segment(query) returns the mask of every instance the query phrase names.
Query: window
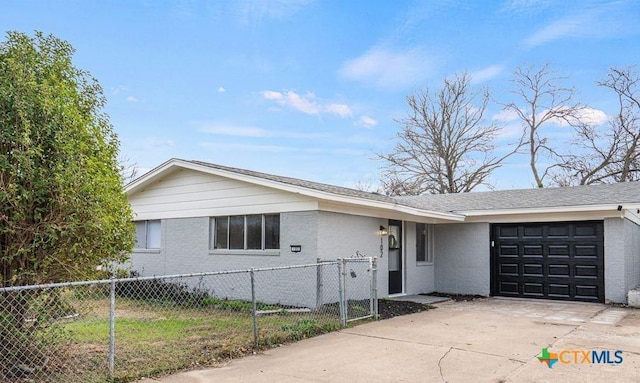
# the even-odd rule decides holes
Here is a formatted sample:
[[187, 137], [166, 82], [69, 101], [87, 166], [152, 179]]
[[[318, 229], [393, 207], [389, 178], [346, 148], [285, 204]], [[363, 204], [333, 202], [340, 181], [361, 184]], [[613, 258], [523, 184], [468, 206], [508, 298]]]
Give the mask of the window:
[[432, 226], [422, 223], [416, 223], [416, 262], [422, 262], [429, 263], [433, 262], [432, 237]]
[[136, 221], [134, 222], [136, 229], [136, 241], [135, 248], [140, 249], [161, 249], [161, 220], [147, 220], [145, 221]]
[[279, 249], [280, 231], [280, 215], [264, 215], [265, 221], [265, 249]]
[[279, 249], [280, 229], [280, 215], [253, 215], [233, 216], [213, 217], [210, 221], [210, 249], [252, 250]]

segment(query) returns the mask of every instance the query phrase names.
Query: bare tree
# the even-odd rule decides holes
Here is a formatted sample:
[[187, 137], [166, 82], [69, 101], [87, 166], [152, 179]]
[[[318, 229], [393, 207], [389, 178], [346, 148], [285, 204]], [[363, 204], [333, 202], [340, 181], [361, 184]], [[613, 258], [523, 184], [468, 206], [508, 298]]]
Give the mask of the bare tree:
[[493, 123], [485, 123], [484, 115], [490, 97], [487, 90], [476, 92], [470, 90], [470, 78], [465, 74], [444, 80], [444, 88], [431, 94], [428, 90], [406, 98], [410, 109], [407, 117], [398, 121], [403, 127], [397, 134], [397, 143], [390, 154], [377, 154], [378, 159], [384, 162], [381, 179], [385, 192], [390, 195], [417, 195], [427, 193], [438, 194], [468, 192], [480, 185], [488, 183], [488, 178], [492, 171], [501, 166], [503, 161], [517, 150], [517, 146], [510, 152], [502, 156], [496, 156], [494, 141], [501, 128]]
[[124, 185], [126, 185], [138, 178], [141, 175], [138, 164], [132, 161], [129, 157], [125, 156], [121, 156], [118, 161], [118, 165], [120, 169], [120, 174]]
[[382, 185], [373, 182], [368, 180], [359, 180], [354, 183], [353, 188], [353, 189], [365, 192], [376, 194], [384, 194], [385, 192]]
[[597, 84], [615, 91], [618, 102], [618, 110], [616, 115], [611, 117], [606, 126], [594, 126], [584, 123], [576, 126], [576, 138], [573, 146], [580, 148], [579, 152], [567, 157], [561, 166], [565, 172], [558, 177], [561, 184], [579, 184], [610, 183], [640, 180], [640, 75], [631, 67], [622, 69], [612, 68], [605, 79]]
[[536, 186], [541, 188], [545, 186], [545, 180], [548, 176], [553, 177], [551, 173], [565, 161], [564, 156], [551, 143], [548, 137], [543, 134], [542, 129], [548, 123], [575, 125], [581, 120], [584, 106], [573, 101], [574, 97], [574, 89], [563, 86], [565, 78], [552, 71], [548, 63], [541, 68], [530, 66], [524, 68], [520, 67], [515, 70], [513, 81], [516, 88], [512, 91], [520, 100], [505, 105], [505, 110], [514, 112], [521, 121], [525, 138], [524, 144], [528, 148], [529, 166], [532, 172]]

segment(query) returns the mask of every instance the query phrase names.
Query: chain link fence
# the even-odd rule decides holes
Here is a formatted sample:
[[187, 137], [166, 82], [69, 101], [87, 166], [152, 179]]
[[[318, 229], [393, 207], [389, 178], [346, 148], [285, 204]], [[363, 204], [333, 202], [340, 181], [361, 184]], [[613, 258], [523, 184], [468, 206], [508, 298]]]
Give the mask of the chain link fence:
[[0, 382], [128, 382], [141, 378], [198, 366], [215, 366], [220, 361], [342, 328], [349, 321], [375, 317], [377, 312], [376, 267], [374, 259], [342, 259], [306, 265], [153, 277], [140, 277], [17, 287], [0, 288]]

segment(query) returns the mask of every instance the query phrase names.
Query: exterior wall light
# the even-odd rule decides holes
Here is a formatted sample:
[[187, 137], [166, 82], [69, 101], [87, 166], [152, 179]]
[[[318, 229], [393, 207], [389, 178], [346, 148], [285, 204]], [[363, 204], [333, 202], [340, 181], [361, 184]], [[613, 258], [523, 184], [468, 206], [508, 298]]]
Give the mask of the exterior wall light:
[[381, 237], [386, 236], [388, 233], [387, 229], [383, 226], [380, 226], [379, 228], [378, 235]]

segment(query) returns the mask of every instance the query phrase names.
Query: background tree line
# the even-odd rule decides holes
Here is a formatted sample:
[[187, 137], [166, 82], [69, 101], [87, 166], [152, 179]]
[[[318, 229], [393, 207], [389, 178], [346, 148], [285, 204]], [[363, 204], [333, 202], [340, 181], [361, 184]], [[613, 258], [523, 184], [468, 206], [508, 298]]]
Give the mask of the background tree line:
[[[541, 67], [530, 66], [516, 68], [512, 78], [512, 100], [498, 103], [504, 111], [515, 116], [520, 123], [519, 137], [505, 147], [499, 148], [496, 143], [503, 127], [486, 117], [487, 109], [492, 100], [487, 89], [473, 90], [468, 74], [459, 74], [444, 80], [442, 88], [435, 90], [428, 89], [406, 97], [409, 108], [407, 116], [397, 121], [400, 125], [394, 148], [388, 153], [379, 153], [376, 157], [382, 162], [381, 183], [384, 193], [391, 195], [410, 195], [470, 192], [481, 185], [491, 187], [489, 178], [493, 171], [502, 166], [508, 158], [516, 154], [526, 155], [533, 184], [538, 187], [582, 185], [640, 180], [640, 91], [638, 84], [640, 77], [634, 67], [613, 68], [596, 85], [607, 89], [616, 100], [617, 110], [603, 123], [591, 117], [594, 109], [577, 101], [575, 90], [565, 85], [567, 78], [560, 75], [547, 64]], [[570, 127], [571, 140], [563, 142], [553, 141], [548, 129], [553, 124]]]

